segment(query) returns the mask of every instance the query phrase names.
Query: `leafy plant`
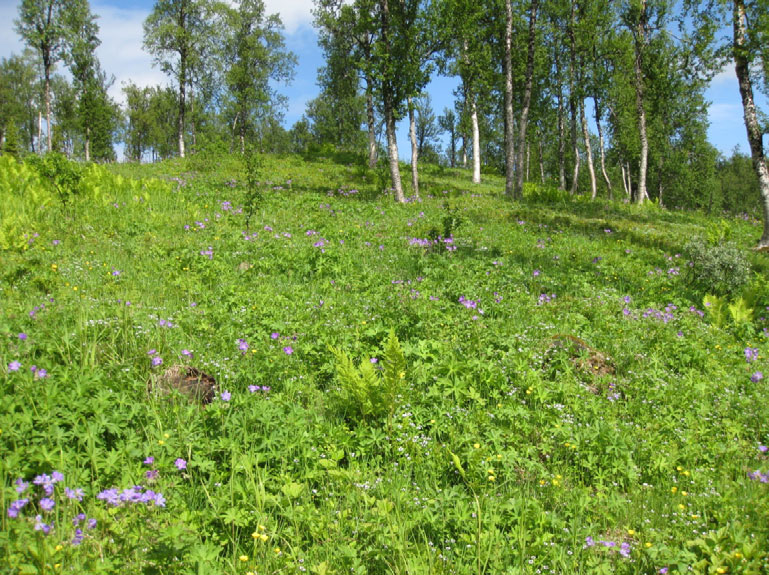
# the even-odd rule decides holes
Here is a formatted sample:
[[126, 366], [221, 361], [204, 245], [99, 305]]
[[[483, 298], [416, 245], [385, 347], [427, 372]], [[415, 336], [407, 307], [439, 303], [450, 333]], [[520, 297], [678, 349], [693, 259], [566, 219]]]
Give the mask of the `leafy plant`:
[[337, 348], [329, 347], [336, 360], [336, 375], [341, 388], [341, 394], [347, 415], [360, 417], [363, 422], [392, 417], [396, 404], [397, 398], [403, 387], [406, 375], [406, 364], [402, 349], [395, 332], [391, 329], [385, 344], [384, 355], [381, 368], [378, 367], [379, 361], [363, 360], [356, 366], [353, 360], [344, 352]]
[[707, 293], [712, 293], [718, 295], [732, 295], [739, 292], [750, 280], [750, 265], [740, 249], [734, 243], [722, 242], [714, 245], [699, 238], [695, 238], [686, 244], [684, 249], [689, 255], [689, 264], [687, 270], [687, 275], [689, 283]]
[[82, 167], [76, 162], [70, 161], [63, 154], [56, 152], [51, 152], [43, 156], [31, 156], [28, 160], [32, 166], [57, 194], [63, 205], [67, 205], [71, 198], [80, 192], [80, 183], [82, 176]]
[[262, 162], [256, 148], [252, 145], [247, 146], [243, 157], [245, 170], [246, 182], [246, 190], [245, 205], [246, 221], [245, 219], [246, 230], [249, 230], [249, 225], [255, 209], [259, 207], [263, 200], [261, 192], [259, 179], [262, 166]]

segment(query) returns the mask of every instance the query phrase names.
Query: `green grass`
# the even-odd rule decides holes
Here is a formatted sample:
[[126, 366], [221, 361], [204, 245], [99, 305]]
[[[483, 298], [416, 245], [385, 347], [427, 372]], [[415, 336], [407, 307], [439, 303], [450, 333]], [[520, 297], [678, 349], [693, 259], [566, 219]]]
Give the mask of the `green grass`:
[[[239, 161], [230, 158], [95, 169], [81, 192], [62, 207], [28, 167], [1, 165], [0, 344], [1, 560], [9, 573], [516, 573], [761, 573], [769, 569], [769, 487], [747, 473], [769, 471], [762, 445], [769, 445], [767, 380], [750, 381], [756, 371], [769, 375], [767, 259], [748, 250], [760, 232], [760, 222], [583, 200], [530, 184], [524, 202], [505, 201], [500, 177], [473, 187], [466, 171], [423, 167], [420, 200], [399, 206], [379, 192], [382, 180], [353, 157], [318, 158], [262, 157], [260, 199], [245, 230], [245, 175]], [[686, 242], [725, 228], [751, 261], [756, 277], [742, 295], [753, 319], [715, 318], [702, 302], [707, 292], [687, 274]], [[174, 364], [192, 365], [217, 379], [219, 396], [209, 406], [147, 392], [149, 382]], [[164, 495], [165, 506], [127, 502], [114, 507], [96, 494], [137, 485]], [[54, 509], [41, 512], [42, 487], [32, 485], [20, 496], [14, 483], [56, 471], [65, 476], [54, 488]], [[366, 384], [355, 387], [355, 369], [338, 369], [342, 353], [362, 366], [377, 358]], [[77, 546], [72, 520], [79, 512], [98, 521]], [[403, 372], [387, 372], [395, 343], [387, 341], [392, 329], [406, 358]], [[11, 504], [23, 496], [31, 501], [12, 519]], [[84, 489], [83, 501], [67, 498], [63, 487]], [[47, 535], [35, 528], [35, 515], [54, 527]], [[758, 348], [758, 359], [746, 362], [747, 348]], [[48, 371], [42, 379], [29, 370], [33, 365]]]

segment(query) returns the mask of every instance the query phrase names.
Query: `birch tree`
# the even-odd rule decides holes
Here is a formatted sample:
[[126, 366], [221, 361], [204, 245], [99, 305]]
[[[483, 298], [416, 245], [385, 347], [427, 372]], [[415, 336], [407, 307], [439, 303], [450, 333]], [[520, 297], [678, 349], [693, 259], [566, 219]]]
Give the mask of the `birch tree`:
[[51, 74], [56, 64], [64, 58], [66, 34], [65, 15], [67, 4], [66, 0], [22, 0], [19, 9], [19, 17], [15, 22], [15, 30], [29, 46], [38, 52], [42, 63], [45, 113], [46, 119], [46, 133], [47, 151], [52, 151], [51, 94]]

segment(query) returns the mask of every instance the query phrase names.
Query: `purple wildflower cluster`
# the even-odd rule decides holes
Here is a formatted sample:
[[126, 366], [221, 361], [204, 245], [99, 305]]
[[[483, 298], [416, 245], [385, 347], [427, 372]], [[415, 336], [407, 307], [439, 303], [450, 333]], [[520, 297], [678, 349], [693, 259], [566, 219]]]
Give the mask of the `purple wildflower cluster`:
[[238, 348], [242, 355], [245, 355], [249, 348], [249, 345], [245, 339], [241, 338], [240, 337], [237, 341], [238, 344]]
[[209, 246], [208, 249], [200, 251], [200, 255], [205, 256], [207, 256], [209, 260], [213, 260], [213, 250], [211, 246]]
[[764, 474], [760, 470], [756, 470], [747, 474], [750, 479], [758, 481], [762, 483], [769, 483], [769, 473]]
[[662, 323], [667, 323], [675, 318], [673, 312], [678, 308], [673, 304], [668, 304], [663, 311], [658, 310], [654, 308], [649, 308], [643, 312], [642, 316], [644, 319], [649, 318], [655, 319], [664, 322]]
[[549, 303], [557, 298], [556, 294], [552, 293], [552, 294], [543, 293], [539, 296], [538, 300], [537, 305], [543, 305]]
[[757, 383], [763, 379], [763, 373], [760, 371], [755, 371], [751, 376], [751, 382], [756, 383]]
[[612, 402], [613, 402], [621, 398], [621, 397], [616, 388], [616, 383], [612, 381], [608, 384], [608, 388], [607, 399]]
[[449, 237], [445, 238], [439, 237], [435, 239], [425, 238], [419, 238], [413, 237], [409, 239], [409, 245], [412, 246], [421, 247], [426, 249], [443, 247], [447, 251], [452, 252], [456, 250], [456, 245], [454, 245], [454, 237]]
[[157, 351], [154, 349], [152, 349], [147, 352], [147, 354], [151, 359], [151, 367], [158, 367], [163, 364], [163, 359], [159, 356]]
[[747, 363], [751, 363], [757, 359], [759, 355], [759, 349], [755, 348], [747, 347], [744, 352], [745, 359]]
[[[50, 475], [46, 474], [37, 475], [31, 483], [41, 489], [44, 496], [40, 496], [37, 501], [37, 506], [41, 512], [34, 516], [34, 529], [47, 535], [55, 528], [54, 521], [46, 522], [43, 517], [52, 512], [56, 505], [55, 485], [64, 481], [63, 473], [54, 470]], [[9, 518], [14, 519], [19, 518], [23, 509], [35, 499], [35, 494], [31, 493], [27, 496], [11, 502], [6, 510]], [[84, 489], [64, 487], [64, 497], [69, 500], [82, 501], [84, 494]], [[21, 478], [17, 478], [14, 483], [16, 492], [20, 495], [25, 494], [30, 487], [30, 483]], [[84, 537], [82, 530], [78, 529], [73, 540], [73, 545], [78, 545]], [[87, 519], [85, 515], [80, 514], [73, 521], [75, 526]], [[96, 519], [88, 520], [87, 528], [92, 529], [96, 527]]]
[[266, 393], [268, 393], [271, 389], [271, 387], [267, 386], [250, 385], [249, 384], [248, 389], [250, 393], [255, 393], [260, 391]]
[[84, 531], [78, 526], [82, 523], [85, 523], [86, 529], [91, 530], [97, 526], [97, 520], [93, 518], [88, 519], [86, 515], [80, 512], [72, 521], [74, 526], [76, 527], [74, 536], [71, 542], [72, 546], [77, 546], [81, 544], [85, 536]]
[[148, 505], [151, 503], [156, 507], [165, 507], [166, 501], [163, 495], [151, 490], [146, 490], [140, 485], [136, 485], [119, 492], [117, 488], [110, 488], [99, 493], [96, 497], [113, 507], [117, 507], [125, 505], [138, 504]]
[[[586, 537], [584, 548], [595, 547], [593, 546], [599, 545], [612, 550], [617, 548], [618, 546], [617, 542], [613, 541], [603, 540], [596, 541], [590, 536]], [[629, 558], [632, 550], [630, 543], [624, 541], [619, 544], [619, 548], [618, 550], [620, 555], [625, 558]]]
[[175, 327], [175, 323], [174, 325], [171, 320], [161, 319], [159, 319], [158, 324], [159, 327], [166, 328], [171, 328]]

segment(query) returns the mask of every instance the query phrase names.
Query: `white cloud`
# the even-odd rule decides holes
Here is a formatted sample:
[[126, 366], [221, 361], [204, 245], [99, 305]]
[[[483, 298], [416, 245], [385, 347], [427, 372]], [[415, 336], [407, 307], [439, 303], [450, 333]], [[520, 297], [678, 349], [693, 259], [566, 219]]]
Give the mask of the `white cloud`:
[[711, 79], [711, 86], [716, 86], [726, 84], [737, 84], [737, 79], [734, 62], [729, 62]]
[[287, 34], [294, 34], [300, 27], [312, 25], [312, 18], [313, 0], [265, 0], [266, 14], [279, 14], [286, 30]]
[[150, 11], [135, 9], [125, 9], [95, 2], [92, 6], [92, 11], [99, 16], [100, 38], [102, 42], [97, 51], [102, 67], [107, 73], [115, 76], [116, 81], [110, 90], [110, 95], [119, 102], [123, 103], [122, 85], [129, 80], [139, 86], [164, 85], [169, 83], [169, 78], [153, 65], [152, 57], [142, 50], [143, 32], [143, 23]]

